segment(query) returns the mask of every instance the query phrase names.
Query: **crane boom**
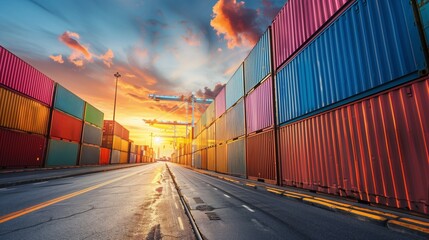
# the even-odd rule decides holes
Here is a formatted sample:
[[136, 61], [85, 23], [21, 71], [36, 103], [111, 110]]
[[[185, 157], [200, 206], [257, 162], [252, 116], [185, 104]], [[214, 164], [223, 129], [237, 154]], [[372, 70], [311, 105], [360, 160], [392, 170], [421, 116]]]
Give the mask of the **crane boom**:
[[192, 95], [189, 97], [185, 97], [184, 95], [180, 96], [175, 96], [161, 95], [149, 94], [149, 98], [153, 99], [156, 101], [161, 101], [159, 100], [168, 101], [169, 101], [190, 102], [188, 103], [192, 102], [192, 97], [195, 103], [204, 104], [209, 104], [213, 102], [214, 100], [212, 99], [198, 98]]
[[184, 126], [190, 126], [191, 124], [191, 123], [176, 121], [166, 121], [158, 120], [154, 119], [154, 120], [143, 119], [144, 122], [151, 125], [157, 124], [166, 125]]

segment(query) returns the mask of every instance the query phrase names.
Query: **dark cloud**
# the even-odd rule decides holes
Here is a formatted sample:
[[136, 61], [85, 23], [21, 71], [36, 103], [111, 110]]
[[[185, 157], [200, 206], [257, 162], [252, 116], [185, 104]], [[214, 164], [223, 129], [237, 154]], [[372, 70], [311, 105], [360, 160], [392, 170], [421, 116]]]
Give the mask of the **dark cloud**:
[[219, 83], [215, 85], [215, 86], [212, 91], [209, 87], [204, 87], [203, 91], [202, 89], [201, 89], [196, 92], [196, 96], [202, 98], [214, 99], [217, 95], [222, 89], [225, 85], [226, 84], [221, 84]]
[[[278, 13], [280, 9], [283, 4], [278, 4], [279, 1], [278, 1], [274, 3], [272, 1], [268, 0], [262, 0], [262, 5], [263, 3], [262, 9], [262, 13], [265, 18], [271, 22]], [[284, 3], [284, 0], [282, 0], [281, 3]]]

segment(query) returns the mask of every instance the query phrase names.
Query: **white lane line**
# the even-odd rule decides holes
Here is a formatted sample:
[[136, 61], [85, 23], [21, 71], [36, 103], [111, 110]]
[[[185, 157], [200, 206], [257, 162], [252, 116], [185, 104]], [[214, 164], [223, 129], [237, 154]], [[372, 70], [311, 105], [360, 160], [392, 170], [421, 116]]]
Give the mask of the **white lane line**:
[[224, 195], [225, 197], [230, 198], [230, 196], [225, 194]]
[[247, 209], [247, 210], [251, 212], [256, 212], [254, 210], [245, 205], [242, 205], [243, 207]]
[[181, 217], [178, 217], [179, 227], [180, 225], [181, 230], [185, 230], [184, 229], [183, 223]]
[[178, 206], [176, 202], [174, 202], [176, 209], [178, 209]]
[[38, 182], [32, 184], [34, 185], [38, 185], [48, 183], [48, 181], [42, 181], [44, 182]]
[[219, 190], [217, 188], [213, 188], [215, 190]]

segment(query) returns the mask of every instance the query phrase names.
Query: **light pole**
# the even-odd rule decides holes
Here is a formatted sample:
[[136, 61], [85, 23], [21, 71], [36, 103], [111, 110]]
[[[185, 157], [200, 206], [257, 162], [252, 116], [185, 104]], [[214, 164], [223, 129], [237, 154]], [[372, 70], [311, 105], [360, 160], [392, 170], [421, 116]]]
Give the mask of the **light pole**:
[[113, 147], [115, 131], [115, 117], [116, 109], [117, 91], [118, 81], [121, 76], [119, 73], [120, 72], [118, 72], [114, 74], [115, 79], [116, 77], [115, 92], [114, 102], [113, 119], [112, 137], [112, 144], [110, 158], [109, 164], [111, 164], [112, 163]]

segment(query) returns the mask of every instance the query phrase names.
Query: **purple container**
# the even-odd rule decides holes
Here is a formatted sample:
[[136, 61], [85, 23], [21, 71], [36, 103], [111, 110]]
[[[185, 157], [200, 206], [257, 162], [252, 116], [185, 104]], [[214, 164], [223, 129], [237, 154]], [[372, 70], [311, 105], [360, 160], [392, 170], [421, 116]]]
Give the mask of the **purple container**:
[[225, 87], [218, 93], [218, 94], [215, 99], [215, 114], [217, 120], [225, 111], [226, 109]]
[[257, 131], [263, 129], [270, 127], [274, 125], [273, 116], [273, 103], [272, 90], [272, 77], [270, 77], [265, 81], [247, 96], [245, 101], [246, 111], [246, 115], [247, 133], [249, 134]]
[[7, 50], [0, 46], [0, 84], [5, 86], [16, 91], [24, 94], [49, 106], [52, 106], [52, 101], [54, 85], [54, 81]]
[[332, 18], [338, 14], [348, 2], [352, 2], [354, 0], [334, 0], [312, 1], [290, 0], [283, 7], [273, 21], [272, 27], [273, 33], [274, 57], [274, 65], [276, 70], [299, 49], [307, 42], [315, 36], [319, 29], [326, 25], [334, 19]]

